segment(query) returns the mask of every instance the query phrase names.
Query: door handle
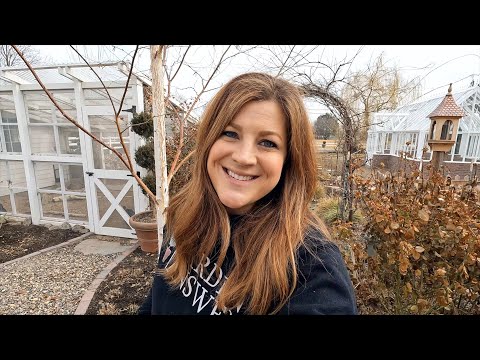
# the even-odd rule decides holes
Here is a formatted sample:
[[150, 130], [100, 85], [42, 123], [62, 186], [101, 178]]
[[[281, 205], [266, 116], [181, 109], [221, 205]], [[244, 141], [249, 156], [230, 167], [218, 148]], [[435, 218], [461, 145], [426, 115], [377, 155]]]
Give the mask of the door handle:
[[92, 172], [86, 171], [85, 173], [90, 176], [93, 176], [94, 173]]

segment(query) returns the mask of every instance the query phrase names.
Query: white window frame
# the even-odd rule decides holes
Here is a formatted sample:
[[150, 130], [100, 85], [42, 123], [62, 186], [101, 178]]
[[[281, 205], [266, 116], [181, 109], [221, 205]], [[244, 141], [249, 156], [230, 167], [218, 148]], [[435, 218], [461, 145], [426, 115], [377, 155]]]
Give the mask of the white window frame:
[[[80, 130], [74, 126], [71, 122], [59, 122], [57, 114], [58, 110], [54, 104], [50, 104], [50, 110], [51, 122], [47, 123], [39, 123], [31, 122], [30, 117], [28, 106], [27, 99], [25, 98], [27, 94], [23, 92], [24, 101], [26, 105], [25, 111], [27, 119], [27, 123], [29, 134], [28, 138], [32, 141], [32, 137], [30, 134], [30, 129], [38, 127], [39, 128], [46, 128], [51, 127], [53, 131], [54, 139], [55, 152], [47, 153], [41, 153], [35, 152], [30, 155], [34, 156], [38, 155], [68, 157], [81, 158], [82, 156], [80, 142]], [[80, 150], [80, 154], [66, 153], [61, 153], [61, 146], [59, 132], [59, 127], [64, 127], [74, 129], [76, 129], [78, 133], [78, 137], [76, 137], [78, 142], [78, 146]], [[35, 92], [43, 92], [43, 90], [36, 90], [32, 91], [29, 91], [30, 93]], [[64, 89], [70, 91], [75, 95], [74, 89]], [[55, 96], [55, 91], [53, 91], [53, 95]], [[76, 104], [72, 104], [72, 106], [76, 106]]]
[[[36, 163], [47, 163], [58, 166], [59, 170], [60, 190], [56, 190], [48, 189], [37, 188], [38, 199], [40, 207], [40, 219], [45, 220], [50, 220], [57, 221], [61, 220], [66, 221], [73, 223], [84, 224], [88, 223], [88, 209], [87, 209], [86, 220], [74, 220], [70, 219], [68, 209], [68, 202], [65, 195], [81, 196], [85, 197], [86, 209], [88, 206], [88, 200], [86, 194], [85, 183], [84, 186], [85, 192], [80, 192], [76, 191], [66, 190], [65, 183], [63, 167], [71, 165], [78, 166], [82, 167], [82, 174], [83, 172], [83, 167], [81, 163], [60, 163], [48, 161], [45, 162], [41, 161], [34, 161], [34, 170]], [[59, 194], [62, 198], [64, 217], [60, 218], [44, 216], [43, 207], [41, 199], [41, 194]]]
[[[0, 152], [4, 153], [13, 154], [21, 154], [22, 152], [22, 147], [20, 139], [20, 132], [18, 128], [18, 122], [15, 117], [15, 122], [4, 122], [3, 116], [2, 115], [2, 111], [0, 111]], [[8, 151], [7, 142], [5, 136], [6, 127], [8, 127], [9, 134], [10, 140], [8, 144], [9, 144], [12, 150], [13, 150], [13, 143], [11, 140], [12, 136], [10, 127], [16, 127], [18, 139], [18, 141], [17, 141], [20, 146], [20, 151]]]

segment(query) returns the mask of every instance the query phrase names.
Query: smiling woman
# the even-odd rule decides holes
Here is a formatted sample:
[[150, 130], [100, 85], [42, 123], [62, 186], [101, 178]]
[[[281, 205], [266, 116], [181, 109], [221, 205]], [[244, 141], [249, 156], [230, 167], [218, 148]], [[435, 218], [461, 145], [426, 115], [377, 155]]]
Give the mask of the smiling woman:
[[206, 108], [198, 132], [195, 163], [190, 182], [172, 198], [167, 214], [166, 236], [170, 241], [160, 254], [158, 268], [150, 294], [140, 310], [140, 314], [352, 314], [357, 313], [354, 294], [348, 272], [338, 249], [328, 238], [328, 232], [323, 224], [309, 209], [315, 188], [315, 166], [312, 129], [299, 89], [285, 80], [261, 73], [248, 73], [236, 77], [223, 86]]
[[207, 162], [208, 174], [219, 198], [229, 214], [241, 215], [250, 210], [256, 202], [272, 191], [279, 181], [286, 156], [286, 121], [279, 104], [274, 101], [255, 101], [246, 104], [234, 118], [217, 141], [213, 145], [210, 151]]

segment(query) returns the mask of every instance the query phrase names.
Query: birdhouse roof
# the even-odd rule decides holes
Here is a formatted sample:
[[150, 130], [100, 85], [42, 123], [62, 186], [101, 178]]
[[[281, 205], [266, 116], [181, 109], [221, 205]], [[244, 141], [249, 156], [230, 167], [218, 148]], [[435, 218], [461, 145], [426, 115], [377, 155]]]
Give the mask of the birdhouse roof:
[[440, 104], [436, 107], [434, 111], [428, 115], [429, 118], [436, 117], [464, 117], [465, 113], [462, 108], [457, 105], [452, 95], [451, 90], [451, 84], [449, 90], [449, 91]]

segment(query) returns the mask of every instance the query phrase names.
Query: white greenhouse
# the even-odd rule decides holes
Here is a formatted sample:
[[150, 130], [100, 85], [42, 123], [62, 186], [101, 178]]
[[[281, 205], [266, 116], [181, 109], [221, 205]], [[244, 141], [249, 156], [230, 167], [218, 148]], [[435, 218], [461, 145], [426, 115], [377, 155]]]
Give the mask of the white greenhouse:
[[[372, 160], [372, 164], [375, 168], [382, 161], [390, 170], [396, 165], [401, 154], [406, 153], [408, 158], [418, 161], [422, 158], [422, 150], [426, 146], [428, 150], [423, 156], [424, 160], [429, 161], [432, 155], [428, 146], [427, 140], [431, 124], [428, 115], [441, 103], [445, 95], [436, 98], [403, 106], [390, 113], [383, 112], [374, 114], [372, 125], [368, 130], [367, 145], [367, 157]], [[452, 94], [457, 105], [464, 110], [465, 116], [460, 119], [458, 132], [455, 143], [445, 157], [444, 163], [452, 174], [463, 177], [469, 172], [470, 164], [477, 161], [480, 157], [480, 87], [476, 84], [470, 88]]]
[[[0, 73], [0, 212], [20, 217], [31, 217], [33, 224], [66, 222], [85, 226], [97, 234], [112, 235], [134, 238], [134, 234], [127, 222], [131, 214], [145, 210], [149, 204], [135, 180], [115, 155], [109, 150], [101, 146], [63, 117], [50, 100], [27, 68], [1, 68]], [[61, 107], [91, 133], [122, 152], [115, 124], [112, 105], [102, 84], [87, 65], [50, 66], [35, 67], [39, 76]], [[132, 73], [121, 114], [123, 123], [125, 141], [132, 155], [142, 140], [126, 126], [131, 120], [133, 111], [141, 112], [144, 108], [144, 91], [152, 83], [143, 76]], [[117, 108], [121, 100], [128, 76], [128, 68], [126, 63], [92, 64], [92, 66], [104, 82]], [[134, 164], [142, 176], [145, 170]]]

